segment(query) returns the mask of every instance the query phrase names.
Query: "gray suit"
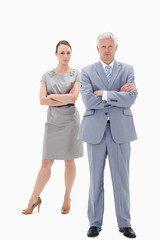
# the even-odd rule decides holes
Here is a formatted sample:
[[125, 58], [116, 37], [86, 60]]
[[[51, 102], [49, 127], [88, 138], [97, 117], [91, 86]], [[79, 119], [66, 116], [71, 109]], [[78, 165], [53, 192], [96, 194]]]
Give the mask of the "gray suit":
[[[130, 142], [137, 138], [133, 120], [133, 116], [130, 108], [135, 101], [138, 93], [137, 90], [130, 92], [119, 92], [121, 87], [127, 82], [132, 83], [134, 82], [134, 76], [133, 67], [126, 64], [115, 61], [109, 82], [106, 77], [104, 70], [100, 62], [93, 64], [82, 69], [82, 85], [81, 92], [83, 101], [86, 107], [86, 110], [79, 131], [78, 138], [83, 141], [87, 142], [88, 156], [90, 171], [90, 188], [89, 192], [88, 215], [90, 226], [101, 226], [103, 221], [104, 201], [104, 187], [103, 181], [105, 162], [107, 155], [108, 155], [111, 174], [114, 194], [116, 212], [118, 224], [119, 227], [130, 227], [130, 211], [129, 188], [129, 169], [130, 147]], [[93, 94], [94, 90], [107, 90], [107, 101], [102, 100], [102, 98]], [[110, 124], [107, 124], [108, 116], [110, 120]]]

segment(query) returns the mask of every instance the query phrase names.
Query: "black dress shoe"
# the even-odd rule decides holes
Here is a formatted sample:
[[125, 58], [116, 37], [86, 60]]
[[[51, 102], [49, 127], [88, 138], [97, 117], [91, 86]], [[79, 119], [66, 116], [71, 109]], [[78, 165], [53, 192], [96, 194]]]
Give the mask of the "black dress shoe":
[[91, 226], [88, 231], [87, 234], [88, 237], [94, 237], [98, 236], [100, 231], [102, 230], [101, 227]]
[[136, 238], [136, 234], [135, 233], [131, 227], [126, 227], [128, 228], [119, 228], [119, 230], [122, 234], [123, 232], [123, 235], [129, 238]]

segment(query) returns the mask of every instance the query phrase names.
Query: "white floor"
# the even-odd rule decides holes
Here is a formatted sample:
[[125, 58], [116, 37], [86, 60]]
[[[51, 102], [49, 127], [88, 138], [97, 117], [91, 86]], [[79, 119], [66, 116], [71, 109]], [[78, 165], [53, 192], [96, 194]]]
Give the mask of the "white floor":
[[[8, 169], [3, 176], [5, 184], [1, 181], [2, 185], [1, 208], [0, 214], [1, 222], [1, 228], [0, 235], [3, 236], [3, 240], [15, 239], [19, 240], [32, 239], [46, 240], [55, 239], [77, 239], [75, 240], [89, 239], [86, 235], [89, 226], [87, 216], [88, 186], [89, 186], [88, 167], [86, 155], [85, 157], [76, 160], [77, 170], [77, 175], [71, 198], [71, 212], [67, 215], [62, 215], [60, 212], [63, 200], [64, 188], [64, 183], [63, 176], [64, 166], [63, 162], [57, 161], [53, 165], [51, 178], [46, 187], [41, 195], [42, 201], [40, 212], [38, 214], [37, 207], [32, 215], [24, 215], [20, 212], [26, 207], [29, 196], [31, 192], [38, 169], [38, 161], [32, 164], [32, 168], [30, 167], [31, 161], [30, 164], [24, 164], [24, 170], [21, 165], [18, 170], [14, 175], [13, 164]], [[134, 230], [136, 231], [137, 239], [143, 240], [148, 239], [156, 239], [157, 233], [155, 230], [158, 223], [158, 216], [157, 207], [159, 203], [157, 195], [158, 189], [154, 188], [154, 175], [151, 179], [148, 175], [148, 170], [142, 169], [142, 162], [141, 164], [141, 168], [138, 167], [140, 159], [135, 159], [131, 158], [131, 172], [130, 176], [131, 186], [131, 202], [132, 224]], [[119, 233], [115, 216], [114, 203], [110, 175], [107, 161], [105, 172], [105, 207], [104, 220], [101, 232], [98, 239], [122, 239], [125, 237], [120, 233]], [[135, 151], [136, 144], [136, 143], [131, 147]], [[86, 153], [86, 145], [85, 147], [85, 155]], [[138, 154], [132, 154], [136, 156]]]

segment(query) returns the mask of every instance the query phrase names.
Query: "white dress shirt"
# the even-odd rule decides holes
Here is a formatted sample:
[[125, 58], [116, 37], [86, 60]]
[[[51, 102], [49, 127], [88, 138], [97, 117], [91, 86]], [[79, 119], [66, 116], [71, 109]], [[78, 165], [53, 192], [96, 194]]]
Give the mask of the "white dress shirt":
[[[102, 100], [103, 100], [107, 101], [107, 91], [103, 90]], [[105, 72], [105, 67], [108, 66], [107, 64], [100, 60], [101, 63], [104, 70]], [[109, 64], [111, 66], [110, 71], [111, 74], [112, 72], [112, 71], [114, 63], [115, 60], [112, 60], [114, 61]], [[106, 81], [109, 81], [107, 79], [106, 77]]]

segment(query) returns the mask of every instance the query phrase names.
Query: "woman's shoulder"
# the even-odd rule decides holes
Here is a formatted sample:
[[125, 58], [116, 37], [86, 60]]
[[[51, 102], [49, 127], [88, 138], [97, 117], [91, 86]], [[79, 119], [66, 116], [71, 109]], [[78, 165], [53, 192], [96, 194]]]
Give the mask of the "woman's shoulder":
[[73, 69], [73, 73], [75, 70], [76, 73], [80, 73], [80, 71], [76, 69]]
[[57, 74], [53, 71], [55, 70], [48, 70], [50, 71], [46, 71], [43, 75], [43, 76], [48, 77], [48, 76], [51, 77]]
[[53, 77], [62, 76], [60, 77], [65, 76], [75, 76], [76, 77], [81, 75], [81, 72], [78, 70], [73, 68], [72, 72], [68, 73], [64, 73], [60, 74], [55, 72], [53, 68], [53, 70], [46, 71], [42, 76], [42, 78], [49, 79]]
[[72, 74], [76, 76], [77, 76], [81, 75], [81, 72], [79, 70], [75, 69], [73, 69]]
[[52, 77], [53, 79], [53, 77], [55, 74], [56, 73], [52, 70], [48, 71], [46, 71], [42, 76], [41, 82], [47, 83]]
[[75, 77], [75, 82], [81, 82], [81, 72], [78, 70], [74, 69], [73, 73]]

